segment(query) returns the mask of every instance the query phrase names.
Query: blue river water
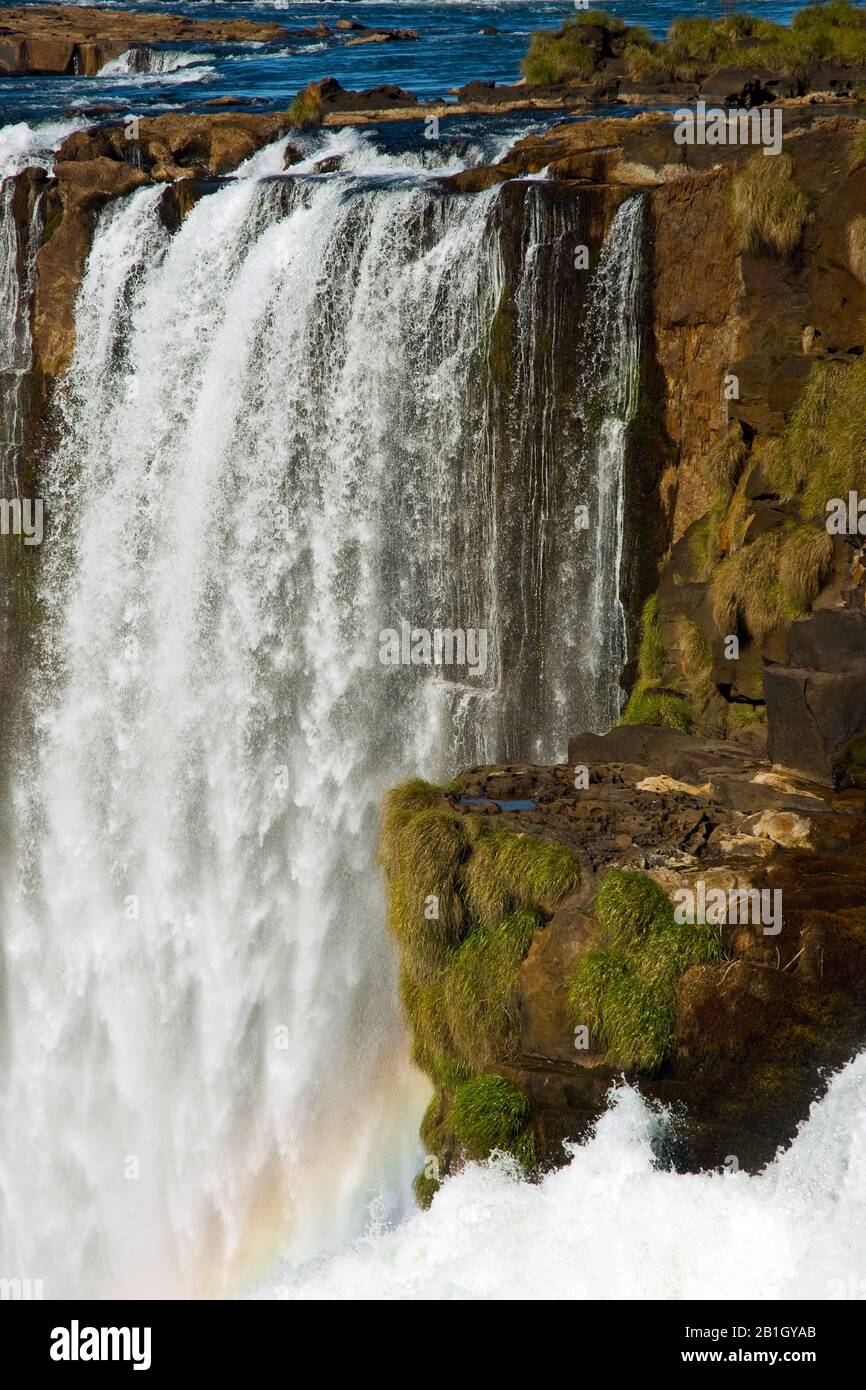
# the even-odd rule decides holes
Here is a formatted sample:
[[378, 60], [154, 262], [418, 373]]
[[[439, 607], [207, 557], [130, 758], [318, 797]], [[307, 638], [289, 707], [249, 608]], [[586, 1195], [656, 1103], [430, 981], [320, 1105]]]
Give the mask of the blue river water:
[[[173, 55], [164, 61], [170, 71], [134, 73], [110, 70], [96, 77], [24, 77], [0, 79], [0, 124], [106, 116], [121, 110], [150, 115], [171, 110], [207, 110], [217, 99], [229, 97], [267, 109], [281, 109], [309, 81], [333, 75], [346, 87], [362, 89], [393, 83], [427, 97], [447, 97], [451, 90], [473, 79], [502, 82], [517, 81], [531, 31], [543, 27], [554, 29], [575, 12], [574, 0], [381, 0], [236, 0], [210, 4], [204, 0], [112, 0], [111, 8], [189, 15], [194, 18], [251, 19], [281, 23], [289, 32], [351, 18], [369, 27], [418, 30], [419, 40], [350, 46], [345, 31], [324, 39], [292, 35], [268, 44], [160, 46]], [[718, 15], [726, 9], [724, 0], [610, 0], [602, 7], [630, 22], [641, 22], [657, 36], [663, 36], [677, 15]], [[755, 0], [737, 7], [786, 23], [808, 0]]]

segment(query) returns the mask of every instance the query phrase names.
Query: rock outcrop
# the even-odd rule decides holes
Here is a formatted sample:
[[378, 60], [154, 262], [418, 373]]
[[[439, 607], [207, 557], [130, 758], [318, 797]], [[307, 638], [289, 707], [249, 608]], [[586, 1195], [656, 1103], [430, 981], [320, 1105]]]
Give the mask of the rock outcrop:
[[[438, 1088], [422, 1134], [441, 1175], [472, 1153], [464, 1142], [459, 1096], [501, 1076], [529, 1103], [513, 1146], [541, 1167], [564, 1161], [563, 1141], [581, 1139], [604, 1108], [608, 1091], [623, 1074], [652, 1101], [673, 1108], [678, 1139], [665, 1158], [682, 1171], [735, 1164], [755, 1171], [789, 1140], [832, 1070], [845, 1063], [866, 1038], [866, 794], [860, 789], [841, 794], [772, 767], [753, 737], [711, 743], [659, 728], [620, 728], [608, 735], [573, 738], [567, 765], [486, 767], [465, 770], [422, 816], [428, 868], [449, 822], [470, 826], [459, 876], [475, 895], [486, 884], [502, 918], [473, 927], [470, 912], [442, 960], [425, 961], [426, 985], [412, 983], [416, 961], [404, 935], [413, 891], [434, 889], [399, 860], [414, 844], [406, 820], [396, 852], [386, 819], [385, 860], [391, 891], [399, 891], [400, 913], [392, 919], [406, 974], [404, 994], [415, 1034], [417, 1059]], [[536, 916], [505, 989], [500, 961], [480, 983], [469, 974], [454, 984], [475, 931], [506, 932], [531, 901]], [[633, 968], [627, 955], [617, 964], [616, 932], [650, 956], [649, 973], [618, 994], [618, 972]], [[675, 941], [697, 927], [676, 924], [667, 903], [690, 902], [682, 921], [703, 923], [704, 945], [677, 963]], [[477, 1025], [476, 1057], [449, 1028], [451, 992]], [[554, 850], [575, 865], [576, 891], [540, 868]], [[506, 889], [497, 878], [511, 839], [525, 846]], [[594, 1012], [584, 1015], [579, 983], [594, 979]], [[501, 1009], [510, 1022], [496, 1033], [489, 1019]], [[643, 902], [664, 916], [663, 932]], [[660, 931], [660, 955], [653, 956], [653, 931]]]
[[0, 18], [0, 76], [55, 75], [94, 76], [107, 63], [135, 45], [159, 43], [200, 43], [265, 42], [285, 37], [286, 27], [275, 23], [244, 20], [198, 20], [174, 15], [67, 5], [15, 6], [4, 9]]

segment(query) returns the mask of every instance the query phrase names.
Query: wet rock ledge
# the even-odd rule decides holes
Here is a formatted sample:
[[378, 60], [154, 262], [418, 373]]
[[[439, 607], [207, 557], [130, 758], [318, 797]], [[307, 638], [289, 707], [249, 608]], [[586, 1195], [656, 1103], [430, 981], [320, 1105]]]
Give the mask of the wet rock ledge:
[[267, 42], [287, 36], [285, 25], [244, 20], [194, 20], [167, 14], [80, 7], [68, 5], [9, 7], [0, 14], [0, 76], [49, 75], [94, 76], [103, 65], [137, 44], [195, 42]]
[[[676, 1137], [659, 1159], [680, 1170], [763, 1166], [792, 1135], [832, 1070], [844, 1064], [866, 1037], [866, 793], [859, 787], [836, 791], [770, 764], [754, 732], [716, 742], [655, 727], [619, 727], [606, 736], [584, 735], [571, 739], [568, 764], [488, 766], [465, 770], [445, 789], [415, 781], [393, 791], [386, 801], [382, 850], [415, 1059], [437, 1088], [421, 1129], [428, 1156], [415, 1188], [422, 1205], [432, 1199], [438, 1179], [464, 1161], [499, 1149], [512, 1154], [532, 1174], [565, 1161], [564, 1140], [580, 1140], [603, 1110], [608, 1089], [623, 1075], [653, 1102], [673, 1108]], [[764, 903], [765, 912], [715, 912], [725, 920], [700, 922], [700, 898], [712, 908], [714, 890], [730, 902]], [[683, 890], [692, 890], [697, 921], [678, 922], [673, 913]]]

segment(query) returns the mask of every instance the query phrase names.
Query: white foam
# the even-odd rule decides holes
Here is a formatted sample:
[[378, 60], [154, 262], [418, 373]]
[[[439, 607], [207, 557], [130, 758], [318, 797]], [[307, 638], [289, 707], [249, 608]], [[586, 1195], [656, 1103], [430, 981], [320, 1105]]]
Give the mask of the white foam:
[[474, 1164], [444, 1183], [428, 1212], [416, 1214], [391, 1231], [371, 1228], [364, 1239], [326, 1259], [297, 1268], [282, 1264], [253, 1296], [295, 1299], [686, 1299], [866, 1298], [866, 1057], [864, 1053], [835, 1077], [825, 1098], [816, 1104], [790, 1148], [757, 1177], [734, 1171], [681, 1176], [655, 1167], [654, 1142], [664, 1124], [631, 1088], [617, 1090], [591, 1141], [575, 1149], [570, 1163], [535, 1186], [520, 1180], [506, 1162]]

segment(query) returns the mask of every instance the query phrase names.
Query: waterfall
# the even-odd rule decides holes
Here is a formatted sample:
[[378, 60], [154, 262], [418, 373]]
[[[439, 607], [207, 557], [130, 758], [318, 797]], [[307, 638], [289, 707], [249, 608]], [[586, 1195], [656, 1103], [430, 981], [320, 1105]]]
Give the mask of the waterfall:
[[[249, 173], [202, 197], [171, 236], [160, 216], [161, 187], [145, 187], [101, 214], [78, 302], [74, 360], [58, 404], [60, 438], [41, 485], [52, 523], [44, 548], [40, 658], [15, 744], [16, 845], [1, 879], [5, 991], [0, 1067], [0, 1269], [45, 1279], [47, 1296], [221, 1293], [281, 1242], [303, 1254], [338, 1239], [363, 1224], [365, 1204], [380, 1191], [392, 1208], [405, 1200], [425, 1086], [410, 1066], [375, 861], [376, 809], [386, 787], [411, 774], [445, 778], [462, 764], [502, 757], [523, 739], [507, 656], [512, 634], [550, 622], [592, 644], [585, 593], [548, 581], [561, 498], [590, 485], [592, 450], [572, 477], [538, 444], [489, 381], [496, 314], [513, 305], [515, 380], [503, 389], [512, 407], [518, 387], [545, 407], [545, 381], [527, 379], [558, 331], [545, 310], [544, 248], [571, 255], [572, 214], [547, 208], [541, 187], [524, 190], [522, 267], [510, 286], [499, 240], [500, 192], [451, 193], [410, 161], [358, 176], [260, 178]], [[601, 352], [609, 420], [626, 426], [629, 408], [625, 364], [636, 350], [628, 256], [637, 243], [634, 203], [620, 213], [592, 291], [595, 319], [612, 316]], [[484, 629], [490, 656], [485, 668], [381, 664], [381, 633], [411, 628]], [[598, 517], [620, 526], [622, 447], [598, 445]], [[534, 731], [535, 747], [560, 749], [581, 711]], [[545, 684], [539, 646], [522, 649], [526, 676], [536, 690]], [[620, 330], [633, 335], [623, 363], [606, 360]], [[514, 460], [534, 449], [532, 497]], [[511, 553], [516, 524], [531, 538]]]
[[101, 67], [97, 76], [114, 78], [137, 75], [164, 75], [179, 72], [188, 67], [202, 67], [202, 72], [194, 76], [202, 75], [206, 72], [213, 72], [212, 68], [203, 68], [208, 61], [208, 55], [185, 51], [165, 50], [151, 48], [144, 46], [134, 46], [121, 54], [116, 58], [108, 61]]
[[643, 263], [641, 252], [645, 203], [643, 195], [635, 195], [622, 204], [614, 220], [595, 278], [594, 291], [584, 323], [585, 374], [578, 406], [586, 425], [590, 409], [600, 421], [593, 443], [594, 460], [590, 510], [593, 542], [589, 596], [589, 628], [592, 635], [587, 654], [592, 684], [591, 704], [596, 731], [604, 732], [618, 720], [624, 695], [618, 679], [628, 657], [627, 621], [623, 590], [623, 565], [625, 538], [625, 475], [628, 428], [637, 407], [640, 363], [640, 299]]

